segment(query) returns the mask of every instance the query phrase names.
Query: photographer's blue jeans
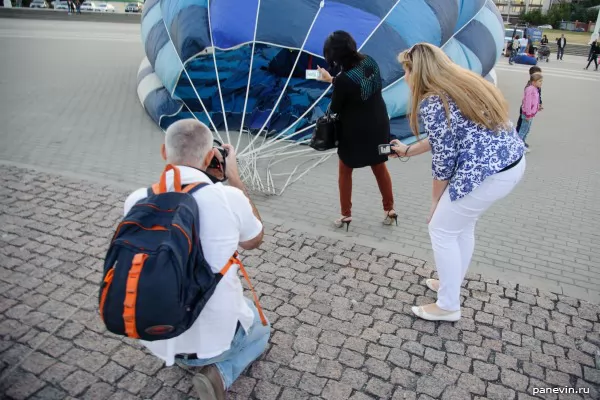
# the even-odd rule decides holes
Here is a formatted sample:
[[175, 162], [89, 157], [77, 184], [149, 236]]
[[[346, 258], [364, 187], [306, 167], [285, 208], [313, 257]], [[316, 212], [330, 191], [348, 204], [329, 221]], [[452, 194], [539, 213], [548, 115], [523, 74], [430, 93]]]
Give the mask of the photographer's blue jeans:
[[532, 118], [528, 120], [524, 114], [522, 114], [521, 117], [522, 120], [520, 128], [518, 133], [521, 138], [525, 142], [530, 130], [532, 124], [533, 118]]
[[187, 366], [196, 367], [200, 367], [215, 364], [220, 373], [225, 385], [226, 390], [230, 387], [243, 371], [265, 351], [270, 335], [270, 323], [266, 326], [262, 325], [258, 311], [252, 301], [246, 298], [248, 304], [254, 313], [254, 321], [247, 334], [242, 327], [239, 329], [234, 337], [229, 350], [216, 357], [209, 359], [196, 359], [192, 360], [180, 359], [176, 359], [176, 362]]

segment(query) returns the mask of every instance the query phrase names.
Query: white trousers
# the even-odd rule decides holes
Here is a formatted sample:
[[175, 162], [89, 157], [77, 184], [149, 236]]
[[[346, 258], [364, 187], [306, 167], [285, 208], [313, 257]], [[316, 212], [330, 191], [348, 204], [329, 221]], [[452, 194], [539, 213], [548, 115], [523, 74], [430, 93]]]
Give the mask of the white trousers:
[[451, 202], [447, 188], [442, 196], [431, 220], [429, 226], [429, 230], [435, 261], [440, 283], [437, 304], [439, 308], [449, 311], [455, 311], [460, 310], [460, 295], [461, 285], [470, 264], [474, 250], [475, 242], [474, 236], [476, 223], [480, 216], [495, 202], [507, 196], [522, 179], [526, 166], [525, 156], [519, 164], [508, 170], [488, 177], [482, 184], [469, 194], [458, 200]]

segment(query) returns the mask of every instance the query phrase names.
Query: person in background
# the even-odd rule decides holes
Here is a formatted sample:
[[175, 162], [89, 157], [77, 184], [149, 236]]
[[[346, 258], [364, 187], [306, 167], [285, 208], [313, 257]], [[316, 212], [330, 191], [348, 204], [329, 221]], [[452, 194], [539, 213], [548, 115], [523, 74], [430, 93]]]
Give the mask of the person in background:
[[[521, 114], [522, 122], [518, 132], [524, 143], [526, 143], [526, 139], [529, 133], [533, 119], [540, 110], [540, 95], [539, 89], [541, 89], [543, 81], [543, 77], [541, 73], [537, 72], [530, 76], [530, 80], [524, 91], [524, 95], [521, 109], [522, 113]], [[529, 148], [527, 145], [527, 152], [529, 152]]]
[[547, 35], [543, 35], [543, 39], [542, 37], [540, 44], [541, 42], [541, 45], [548, 45], [549, 41], [547, 37]]
[[330, 67], [341, 67], [341, 72], [334, 77], [326, 70], [319, 66], [320, 80], [334, 84], [330, 108], [333, 113], [338, 114], [341, 134], [339, 138], [338, 152], [339, 160], [339, 187], [341, 211], [341, 217], [333, 222], [336, 227], [346, 226], [347, 231], [352, 219], [351, 209], [352, 183], [352, 173], [355, 168], [371, 167], [381, 193], [384, 213], [383, 223], [390, 226], [399, 217], [394, 209], [394, 202], [391, 178], [385, 163], [388, 159], [388, 155], [379, 155], [378, 145], [390, 142], [390, 125], [387, 109], [382, 96], [382, 80], [379, 67], [372, 57], [358, 53], [355, 41], [349, 33], [342, 31], [335, 31], [325, 40], [323, 53]]
[[533, 45], [533, 42], [530, 35], [528, 35], [527, 38], [527, 46], [526, 53], [529, 54], [535, 54], [535, 49]]
[[590, 53], [588, 59], [588, 63], [586, 67], [583, 69], [587, 70], [593, 61], [595, 64], [595, 71], [598, 71], [598, 57], [600, 53], [600, 40], [597, 39], [593, 41], [590, 49]]
[[528, 49], [528, 45], [529, 41], [525, 35], [519, 40], [520, 42], [520, 53], [527, 53]]
[[520, 37], [521, 36], [517, 35], [513, 38], [511, 45], [511, 50], [509, 60], [509, 64], [512, 65], [514, 64], [514, 60], [515, 58], [518, 54], [520, 46]]
[[[526, 85], [526, 87], [530, 85], [531, 85], [531, 76], [535, 73], [541, 73], [542, 69], [538, 66], [534, 66], [529, 69], [529, 72], [530, 78], [528, 81]], [[519, 114], [519, 118], [517, 124], [516, 131], [519, 132], [522, 124], [523, 118], [522, 116], [523, 112], [522, 104], [521, 103]], [[541, 93], [541, 86], [538, 90], [540, 98], [540, 104], [539, 111], [543, 111], [543, 105]], [[529, 143], [525, 143], [525, 145], [528, 152], [529, 147]]]
[[557, 45], [558, 49], [557, 54], [557, 60], [562, 60], [567, 43], [567, 41], [563, 33], [560, 38], [557, 38]]
[[419, 121], [422, 120], [424, 130], [428, 137], [408, 147], [397, 140], [392, 141], [393, 149], [398, 156], [414, 156], [431, 151], [433, 180], [432, 195], [432, 204], [427, 221], [439, 280], [429, 279], [425, 284], [438, 294], [437, 303], [411, 308], [414, 314], [425, 320], [456, 321], [461, 318], [460, 297], [461, 286], [471, 261], [475, 244], [475, 226], [478, 219], [497, 201], [507, 196], [522, 179], [526, 166], [523, 141], [517, 136], [509, 117], [508, 104], [499, 89], [479, 75], [457, 65], [438, 47], [427, 43], [420, 43], [401, 53], [398, 58], [405, 70], [405, 77], [411, 93], [408, 116], [413, 133], [418, 137], [420, 133]]

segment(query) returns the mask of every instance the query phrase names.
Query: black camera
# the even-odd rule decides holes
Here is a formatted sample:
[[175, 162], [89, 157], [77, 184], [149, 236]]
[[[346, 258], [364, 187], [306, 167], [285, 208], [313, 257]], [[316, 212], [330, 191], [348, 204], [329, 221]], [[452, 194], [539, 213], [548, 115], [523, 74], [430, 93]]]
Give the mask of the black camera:
[[214, 143], [213, 148], [218, 150], [221, 155], [224, 161], [220, 162], [217, 157], [213, 157], [208, 167], [208, 168], [221, 170], [224, 174], [226, 165], [226, 159], [228, 155], [228, 151], [226, 149], [222, 147], [222, 143], [217, 140], [214, 140]]
[[380, 144], [378, 147], [379, 155], [389, 155], [393, 153], [393, 150], [391, 149], [392, 145], [390, 144]]

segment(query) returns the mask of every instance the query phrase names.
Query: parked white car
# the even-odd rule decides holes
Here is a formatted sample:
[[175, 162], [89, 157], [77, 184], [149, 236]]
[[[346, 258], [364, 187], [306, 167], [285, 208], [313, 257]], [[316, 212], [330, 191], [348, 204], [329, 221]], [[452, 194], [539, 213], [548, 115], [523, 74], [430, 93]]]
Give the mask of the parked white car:
[[49, 7], [48, 3], [44, 0], [33, 0], [30, 4], [29, 8], [49, 8]]
[[137, 13], [142, 12], [143, 8], [143, 4], [138, 2], [134, 3], [130, 3], [125, 7], [125, 11], [126, 13], [129, 12]]
[[83, 12], [92, 12], [96, 11], [97, 7], [96, 3], [90, 1], [86, 1], [82, 3], [80, 9]]
[[97, 12], [110, 12], [114, 13], [115, 11], [115, 9], [113, 5], [106, 3], [98, 3], [97, 6], [98, 7], [94, 10]]
[[56, 10], [68, 11], [68, 3], [65, 1], [56, 1], [52, 3], [54, 8]]
[[538, 29], [553, 29], [552, 25], [547, 24], [545, 25], [538, 26]]

